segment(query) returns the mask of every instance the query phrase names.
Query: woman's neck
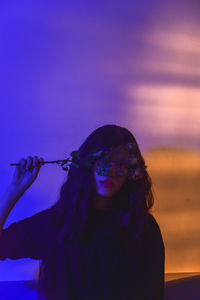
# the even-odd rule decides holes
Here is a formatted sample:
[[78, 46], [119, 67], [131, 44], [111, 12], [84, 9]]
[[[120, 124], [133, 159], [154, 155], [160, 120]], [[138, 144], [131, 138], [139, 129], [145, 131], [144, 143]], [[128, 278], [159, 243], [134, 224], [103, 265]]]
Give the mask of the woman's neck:
[[113, 197], [105, 197], [98, 195], [97, 194], [94, 200], [94, 208], [99, 209], [105, 209], [110, 210], [114, 208], [113, 201], [114, 200]]

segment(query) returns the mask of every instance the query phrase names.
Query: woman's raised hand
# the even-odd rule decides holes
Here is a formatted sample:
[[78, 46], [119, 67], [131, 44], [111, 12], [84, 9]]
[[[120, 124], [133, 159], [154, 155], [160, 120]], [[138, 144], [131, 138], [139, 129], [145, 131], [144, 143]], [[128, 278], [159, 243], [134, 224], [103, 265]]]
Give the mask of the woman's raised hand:
[[1, 230], [10, 212], [16, 203], [35, 180], [38, 174], [44, 160], [43, 158], [38, 159], [37, 155], [33, 157], [29, 156], [28, 155], [27, 159], [22, 158], [19, 162], [19, 165], [16, 166], [11, 183], [8, 187], [6, 191], [3, 195], [0, 200], [0, 233], [1, 235]]
[[41, 163], [45, 160], [42, 158], [39, 159], [37, 156], [31, 157], [33, 156], [28, 156], [27, 159], [22, 158], [19, 162], [20, 166], [16, 166], [11, 183], [11, 186], [15, 187], [18, 191], [22, 194], [30, 187], [37, 177], [37, 176], [42, 165]]

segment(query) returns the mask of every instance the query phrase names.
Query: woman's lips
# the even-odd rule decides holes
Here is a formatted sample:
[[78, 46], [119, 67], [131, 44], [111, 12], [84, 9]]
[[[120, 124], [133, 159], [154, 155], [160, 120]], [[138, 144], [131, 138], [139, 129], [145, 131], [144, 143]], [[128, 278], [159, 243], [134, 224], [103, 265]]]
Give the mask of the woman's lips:
[[104, 187], [109, 188], [113, 187], [114, 185], [112, 181], [108, 180], [103, 180], [99, 182], [104, 186]]

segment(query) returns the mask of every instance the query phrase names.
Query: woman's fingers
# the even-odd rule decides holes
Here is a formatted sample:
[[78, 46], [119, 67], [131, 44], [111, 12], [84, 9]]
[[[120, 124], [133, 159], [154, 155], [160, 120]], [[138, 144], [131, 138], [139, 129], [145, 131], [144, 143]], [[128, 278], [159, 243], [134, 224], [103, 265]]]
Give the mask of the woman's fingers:
[[33, 165], [32, 174], [34, 178], [36, 178], [38, 173], [40, 169], [39, 160], [37, 156], [34, 156], [33, 159]]
[[25, 168], [26, 166], [27, 161], [23, 158], [21, 158], [19, 162], [20, 166], [19, 167]]
[[29, 156], [27, 158], [26, 170], [29, 171], [32, 169], [33, 165], [33, 157]]
[[44, 162], [44, 158], [40, 157], [39, 162], [43, 163]]
[[19, 161], [18, 163], [20, 164], [20, 165], [16, 167], [18, 171], [22, 170], [27, 171], [33, 171], [34, 168], [39, 168], [43, 165], [44, 159], [45, 158], [40, 157], [39, 159], [38, 156], [28, 156], [26, 159], [22, 157]]
[[39, 160], [38, 156], [34, 156], [33, 159], [33, 167], [40, 167]]
[[42, 162], [43, 160], [41, 157], [40, 160], [37, 156], [29, 156], [25, 159], [26, 158], [21, 158], [19, 162], [20, 165], [16, 167], [13, 177], [12, 182], [13, 185], [17, 186], [20, 190], [24, 192], [26, 189], [30, 187], [30, 186], [35, 180], [39, 172], [41, 166], [40, 161]]
[[27, 171], [32, 171], [36, 166], [36, 168], [41, 167], [43, 162], [44, 162], [44, 158], [39, 157], [41, 158], [39, 160], [38, 156], [29, 156], [25, 159], [26, 158], [21, 158], [19, 162], [20, 166], [18, 167], [25, 169]]

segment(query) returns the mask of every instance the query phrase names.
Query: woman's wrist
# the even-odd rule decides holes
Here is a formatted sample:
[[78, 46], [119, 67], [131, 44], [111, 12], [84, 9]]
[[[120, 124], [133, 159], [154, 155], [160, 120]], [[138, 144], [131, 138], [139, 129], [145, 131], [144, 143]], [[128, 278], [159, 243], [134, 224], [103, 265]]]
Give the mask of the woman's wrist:
[[7, 189], [3, 195], [2, 200], [3, 202], [10, 203], [15, 202], [22, 196], [25, 191], [23, 190], [19, 187], [12, 184], [10, 184], [7, 188]]

